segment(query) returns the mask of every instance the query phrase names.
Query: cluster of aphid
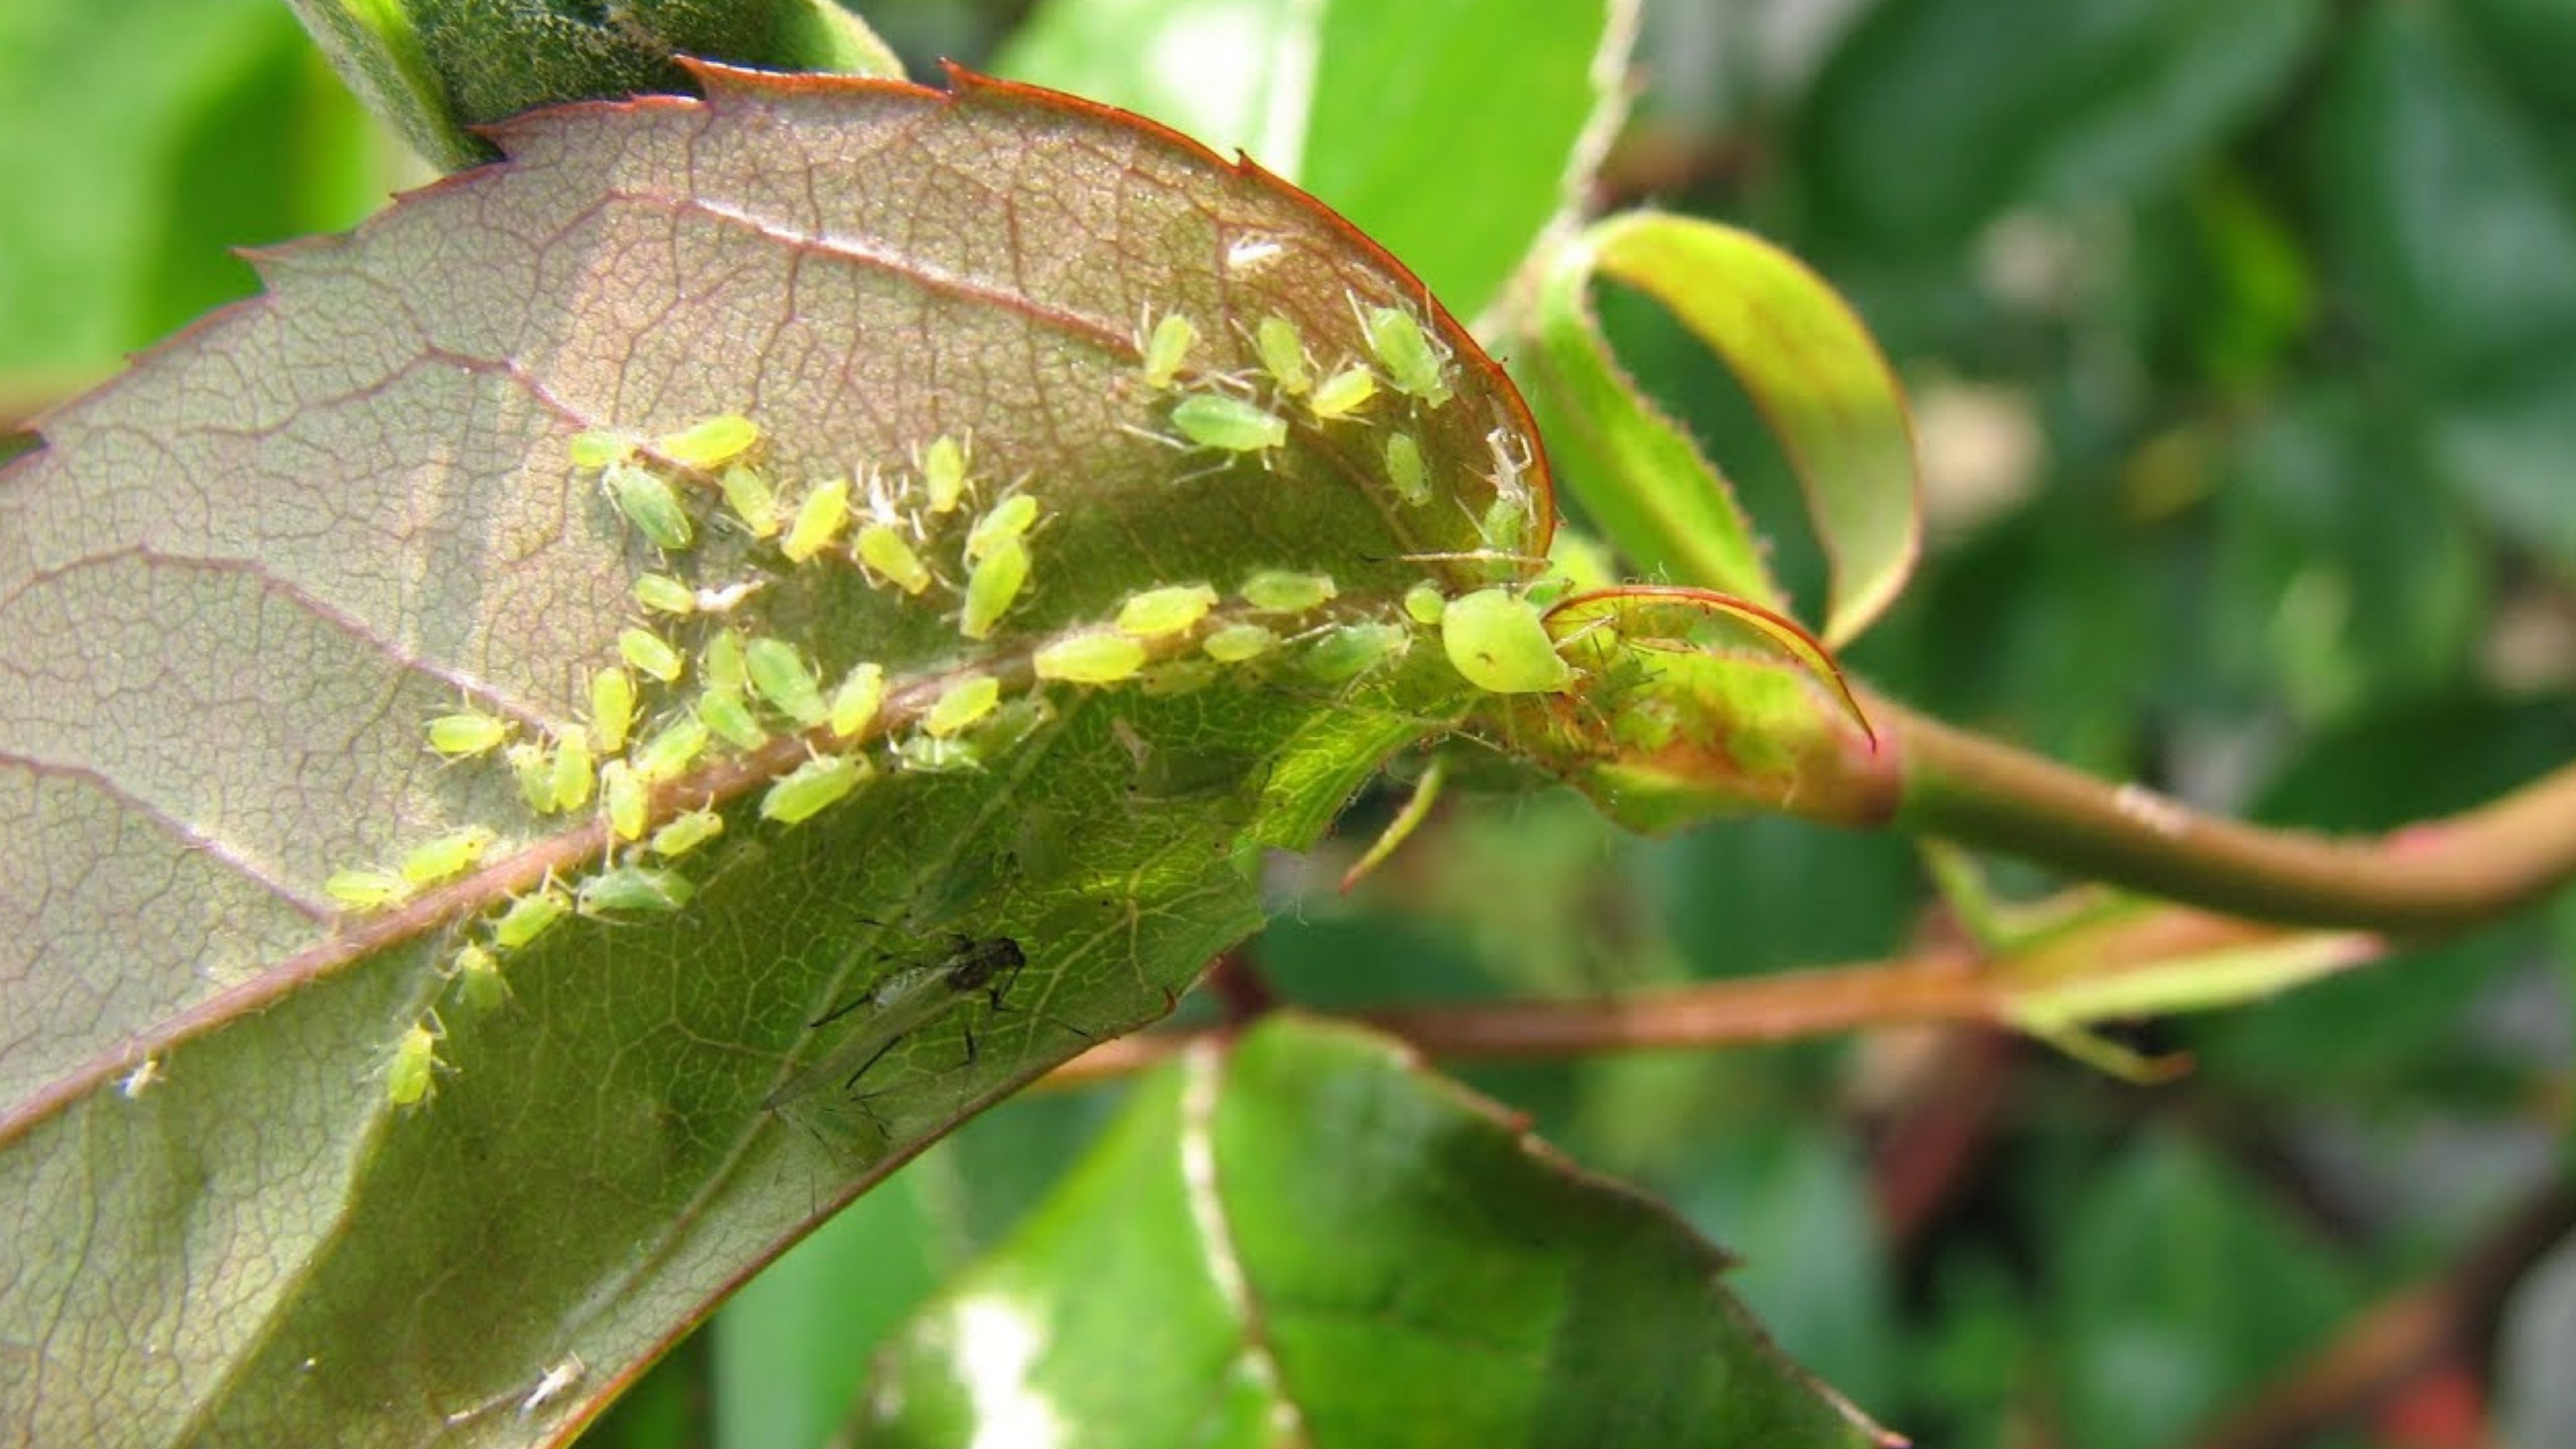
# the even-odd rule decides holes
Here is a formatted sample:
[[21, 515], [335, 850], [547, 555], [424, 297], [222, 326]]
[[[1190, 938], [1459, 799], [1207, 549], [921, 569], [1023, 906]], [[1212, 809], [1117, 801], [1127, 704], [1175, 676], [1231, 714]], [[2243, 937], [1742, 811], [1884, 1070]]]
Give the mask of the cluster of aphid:
[[[771, 780], [758, 805], [762, 819], [792, 827], [847, 799], [879, 770], [864, 746], [888, 697], [885, 668], [862, 662], [828, 683], [797, 645], [730, 625], [726, 617], [770, 580], [764, 577], [707, 587], [648, 571], [632, 583], [642, 620], [617, 636], [618, 659], [589, 676], [587, 716], [540, 739], [515, 740], [512, 722], [467, 708], [428, 721], [427, 747], [450, 762], [502, 755], [531, 811], [548, 816], [596, 809], [608, 838], [600, 867], [567, 890], [553, 881], [506, 902], [454, 956], [450, 970], [465, 1004], [489, 1009], [507, 998], [501, 964], [574, 914], [607, 917], [677, 912], [695, 892], [675, 863], [726, 830], [712, 800], [669, 814], [660, 802], [712, 752], [760, 750], [782, 729], [803, 737], [807, 758]], [[572, 439], [569, 461], [598, 484], [628, 525], [667, 558], [692, 551], [704, 524], [683, 489], [719, 494], [718, 519], [795, 567], [844, 558], [876, 585], [918, 598], [939, 582], [960, 600], [955, 626], [966, 641], [987, 641], [1027, 588], [1041, 502], [1014, 486], [958, 528], [952, 523], [976, 492], [968, 444], [944, 434], [922, 449], [908, 475], [818, 481], [785, 499], [757, 460], [763, 434], [750, 419], [727, 414], [651, 442], [592, 432]], [[1153, 587], [1129, 596], [1109, 619], [1056, 634], [1027, 655], [1037, 681], [1101, 687], [1169, 671], [1243, 665], [1299, 644], [1298, 664], [1318, 682], [1347, 682], [1408, 650], [1416, 628], [1439, 628], [1463, 676], [1486, 690], [1561, 688], [1567, 675], [1523, 596], [1492, 588], [1452, 601], [1427, 579], [1403, 596], [1403, 619], [1337, 619], [1281, 633], [1337, 598], [1336, 581], [1322, 574], [1263, 569], [1240, 581], [1231, 602], [1206, 582]], [[1358, 417], [1386, 384], [1424, 408], [1450, 401], [1449, 358], [1406, 310], [1353, 305], [1374, 367], [1353, 358], [1319, 377], [1296, 325], [1273, 314], [1250, 333], [1267, 388], [1228, 374], [1183, 381], [1199, 330], [1182, 314], [1166, 314], [1139, 339], [1142, 380], [1157, 393], [1179, 392], [1167, 415], [1188, 446], [1259, 455], [1285, 444], [1288, 422], [1271, 408], [1303, 407], [1318, 426]], [[388, 908], [475, 869], [499, 834], [478, 824], [418, 846], [392, 867], [342, 871], [325, 882], [329, 896], [354, 912]], [[911, 737], [886, 745], [889, 766], [938, 769], [976, 763], [973, 733], [1003, 708], [1003, 679], [975, 670], [959, 676], [915, 715]], [[1530, 507], [1520, 459], [1499, 427], [1493, 435], [1495, 500], [1479, 527], [1496, 554], [1518, 548]], [[389, 1099], [408, 1106], [433, 1089], [441, 1029], [433, 1013], [405, 1031], [386, 1071]], [[1425, 506], [1435, 496], [1414, 434], [1390, 426], [1381, 448], [1389, 486], [1406, 505]], [[963, 585], [949, 584], [922, 555], [935, 536], [954, 540]], [[703, 624], [694, 649], [673, 642], [652, 620]], [[1483, 646], [1460, 652], [1469, 639], [1503, 642], [1510, 663], [1497, 671]]]

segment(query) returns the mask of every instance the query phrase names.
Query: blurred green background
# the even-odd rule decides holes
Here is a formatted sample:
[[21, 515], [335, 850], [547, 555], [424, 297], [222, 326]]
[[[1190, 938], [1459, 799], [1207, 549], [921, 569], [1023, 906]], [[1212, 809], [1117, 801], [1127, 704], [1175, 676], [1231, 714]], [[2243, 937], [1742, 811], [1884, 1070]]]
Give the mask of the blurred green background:
[[[1852, 295], [1914, 389], [1932, 541], [1908, 600], [1851, 657], [1867, 677], [1943, 717], [2208, 806], [2328, 829], [2370, 829], [2461, 806], [2576, 755], [2576, 0], [1661, 0], [1646, 10], [1637, 111], [1605, 170], [1604, 205], [1654, 204], [1746, 222], [1802, 254]], [[2576, 1010], [2576, 895], [2556, 907], [2252, 1010], [2151, 1028], [2137, 1044], [2198, 1057], [2178, 1085], [2123, 1086], [2027, 1044], [1960, 1032], [1889, 1032], [1795, 1047], [1466, 1073], [1586, 1164], [1658, 1193], [1746, 1259], [1737, 1285], [1792, 1353], [1917, 1443], [1967, 1446], [2576, 1445], [2576, 1250], [2563, 1246]], [[228, 249], [346, 227], [428, 174], [363, 118], [277, 0], [7, 0], [0, 39], [0, 420], [16, 420], [256, 283]], [[1394, 804], [1371, 797], [1317, 860], [1279, 863], [1258, 962], [1288, 998], [1327, 1007], [1618, 988], [1890, 955], [1943, 928], [1911, 846], [1762, 820], [1655, 843], [1618, 838], [1568, 798], [1493, 799], [1452, 810], [1354, 898], [1330, 885]], [[813, 1445], [861, 1380], [869, 1344], [1042, 1194], [1114, 1102], [1101, 1090], [1023, 1098], [981, 1119], [801, 1247], [646, 1380], [585, 1443]], [[2337, 1428], [2221, 1442], [2209, 1426], [2425, 1283], [2457, 1285], [2457, 1331]], [[1050, 5], [891, 0], [866, 12], [922, 75], [940, 55], [1045, 80], [1118, 65]], [[1766, 521], [1796, 518], [1793, 489], [1742, 399], [1672, 326], [1615, 296], [1606, 306], [1630, 363], [1710, 444]], [[1221, 0], [1126, 0], [1134, 35], [1244, 8]], [[1813, 588], [1815, 550], [1790, 524], [1779, 558]]]

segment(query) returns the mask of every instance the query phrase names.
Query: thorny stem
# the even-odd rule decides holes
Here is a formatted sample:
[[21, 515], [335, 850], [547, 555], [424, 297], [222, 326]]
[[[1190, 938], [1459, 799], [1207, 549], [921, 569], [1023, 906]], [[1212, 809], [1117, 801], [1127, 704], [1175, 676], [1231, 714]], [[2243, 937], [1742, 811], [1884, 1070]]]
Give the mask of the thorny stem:
[[[1605, 998], [1473, 1002], [1356, 1013], [1348, 1019], [1399, 1038], [1434, 1059], [1557, 1059], [1626, 1051], [1773, 1043], [1901, 1023], [1962, 1022], [2008, 1024], [2015, 995], [2028, 981], [1997, 970], [1999, 959], [1958, 944], [1895, 958], [1630, 993]], [[2183, 956], [2260, 943], [2280, 933], [2244, 922], [2177, 909], [2162, 911], [2086, 959], [2079, 970], [2097, 980]], [[1047, 1076], [1049, 1086], [1066, 1087], [1136, 1073], [1184, 1051], [1192, 1041], [1238, 1030], [1232, 1021], [1211, 1027], [1149, 1032], [1102, 1043]], [[2061, 988], [2071, 975], [2055, 975], [2048, 984]]]
[[1878, 697], [1865, 697], [1865, 709], [1901, 764], [1904, 787], [1895, 827], [2032, 860], [2059, 870], [2211, 910], [2287, 924], [2357, 928], [2423, 936], [2466, 928], [2532, 903], [2576, 875], [2576, 765], [2567, 766], [2480, 808], [2371, 839], [2335, 840], [2297, 831], [2271, 830], [2206, 816], [2134, 786], [2115, 786], [1999, 743], [1960, 731]]

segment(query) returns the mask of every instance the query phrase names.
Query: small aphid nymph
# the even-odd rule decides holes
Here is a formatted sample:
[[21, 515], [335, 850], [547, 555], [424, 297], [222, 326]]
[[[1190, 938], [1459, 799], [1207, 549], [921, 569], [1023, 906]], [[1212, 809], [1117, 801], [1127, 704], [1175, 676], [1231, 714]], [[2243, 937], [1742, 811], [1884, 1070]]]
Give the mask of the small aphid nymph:
[[444, 1039], [444, 1032], [434, 1014], [406, 1029], [396, 1043], [386, 1069], [386, 1087], [389, 1104], [399, 1107], [414, 1107], [432, 1095], [435, 1075], [440, 1071], [453, 1069], [437, 1058], [437, 1044]]
[[726, 467], [718, 480], [725, 500], [753, 539], [765, 540], [775, 536], [783, 526], [777, 499], [764, 474], [746, 464], [736, 463]]
[[747, 647], [746, 668], [755, 695], [804, 729], [823, 725], [829, 715], [817, 675], [795, 647], [778, 638], [754, 638]]
[[736, 413], [711, 417], [679, 432], [666, 435], [656, 440], [653, 450], [677, 465], [704, 472], [740, 458], [760, 441], [761, 431], [753, 421]]
[[1362, 319], [1366, 341], [1394, 387], [1433, 406], [1445, 404], [1453, 394], [1446, 374], [1446, 357], [1411, 314], [1400, 308], [1380, 306], [1367, 309]]
[[746, 751], [757, 750], [771, 738], [738, 690], [711, 688], [702, 693], [694, 706], [696, 715], [715, 736], [738, 749]]
[[669, 483], [659, 475], [628, 461], [611, 464], [602, 473], [602, 485], [621, 514], [656, 547], [669, 551], [684, 550], [693, 545], [694, 533], [690, 515]]
[[1202, 643], [1202, 648], [1209, 659], [1221, 664], [1239, 663], [1261, 656], [1277, 647], [1278, 637], [1273, 631], [1261, 625], [1249, 623], [1238, 623], [1219, 628], [1211, 632]]
[[1430, 502], [1432, 494], [1425, 466], [1417, 441], [1410, 433], [1398, 431], [1389, 434], [1382, 450], [1390, 485], [1402, 501], [1411, 506], [1421, 506]]
[[1162, 586], [1132, 595], [1122, 604], [1116, 623], [1119, 632], [1140, 639], [1154, 639], [1178, 634], [1196, 626], [1215, 607], [1219, 597], [1215, 589], [1203, 584]]
[[848, 796], [872, 772], [868, 762], [861, 756], [821, 756], [809, 759], [771, 784], [760, 805], [762, 817], [787, 825], [801, 823]]
[[1170, 312], [1156, 322], [1142, 348], [1142, 379], [1148, 387], [1159, 390], [1171, 387], [1199, 336], [1198, 329], [1185, 315]]
[[635, 747], [630, 758], [635, 769], [646, 780], [657, 783], [679, 777], [692, 767], [710, 743], [710, 729], [698, 713], [687, 711]]
[[1338, 420], [1354, 414], [1373, 399], [1377, 390], [1377, 379], [1373, 371], [1364, 366], [1355, 365], [1336, 372], [1318, 384], [1308, 401], [1309, 411], [1320, 421]]
[[695, 884], [673, 870], [634, 866], [619, 866], [586, 878], [577, 889], [576, 910], [583, 915], [593, 917], [624, 914], [670, 914], [684, 907], [695, 894]]
[[496, 838], [494, 831], [481, 826], [469, 826], [420, 845], [405, 853], [398, 871], [406, 882], [415, 887], [430, 886], [459, 876], [477, 864]]
[[1257, 611], [1273, 613], [1302, 613], [1336, 598], [1338, 590], [1334, 580], [1327, 574], [1308, 574], [1277, 570], [1265, 570], [1252, 574], [1242, 586], [1241, 595], [1247, 604]]
[[498, 956], [482, 945], [469, 943], [458, 950], [452, 961], [450, 973], [455, 980], [459, 999], [472, 1010], [489, 1012], [505, 1004], [509, 994]]
[[494, 945], [503, 950], [517, 950], [528, 946], [557, 924], [571, 910], [571, 903], [559, 889], [549, 885], [527, 894], [516, 896], [491, 923], [491, 934]]
[[987, 639], [1024, 590], [1030, 570], [1030, 558], [1024, 542], [1014, 536], [999, 543], [973, 569], [968, 580], [960, 622], [960, 632], [966, 639]]
[[963, 546], [963, 558], [970, 566], [984, 559], [1004, 543], [1024, 538], [1040, 517], [1040, 504], [1032, 494], [1016, 494], [1002, 500], [981, 516], [970, 530]]
[[428, 745], [433, 751], [450, 760], [458, 760], [480, 756], [501, 745], [512, 729], [509, 721], [469, 710], [434, 717], [428, 723], [426, 734]]
[[351, 911], [366, 912], [384, 909], [399, 904], [412, 894], [412, 885], [400, 874], [380, 869], [358, 868], [335, 872], [324, 881], [323, 890], [336, 904]]
[[934, 738], [948, 738], [959, 734], [992, 713], [999, 701], [1000, 682], [990, 675], [974, 675], [951, 684], [922, 716], [921, 728]]
[[704, 683], [711, 688], [731, 689], [740, 692], [748, 689], [749, 682], [745, 658], [746, 637], [739, 629], [725, 629], [711, 637], [700, 652], [700, 668]]
[[636, 446], [632, 439], [611, 432], [591, 430], [577, 433], [570, 439], [567, 449], [568, 460], [574, 468], [584, 471], [600, 471], [613, 464], [626, 462], [633, 457]]
[[1340, 626], [1325, 633], [1307, 652], [1302, 663], [1309, 674], [1325, 683], [1346, 682], [1407, 651], [1413, 638], [1407, 629], [1390, 623], [1360, 623]]
[[684, 671], [684, 659], [668, 641], [646, 629], [631, 627], [621, 631], [617, 639], [617, 646], [621, 657], [636, 670], [666, 684], [676, 682]]
[[1295, 323], [1280, 315], [1272, 314], [1264, 317], [1256, 327], [1254, 337], [1255, 347], [1275, 386], [1284, 394], [1296, 395], [1308, 392], [1313, 385], [1300, 330]]
[[161, 1058], [148, 1056], [119, 1080], [118, 1091], [127, 1101], [135, 1100], [166, 1078]]
[[636, 693], [633, 677], [620, 667], [604, 666], [593, 673], [590, 683], [591, 728], [596, 738], [596, 747], [603, 753], [614, 754], [624, 750], [635, 719]]
[[781, 551], [790, 562], [801, 563], [814, 557], [830, 546], [848, 524], [852, 516], [850, 482], [843, 478], [835, 478], [818, 485], [800, 502], [781, 546]]
[[1502, 694], [1559, 692], [1573, 684], [1577, 673], [1558, 653], [1542, 622], [1540, 609], [1528, 599], [1504, 587], [1474, 591], [1450, 602], [1441, 620], [1442, 642], [1448, 658], [1463, 678], [1481, 690]]
[[1038, 679], [1083, 684], [1109, 684], [1130, 678], [1142, 668], [1147, 657], [1143, 643], [1122, 633], [1087, 632], [1058, 639], [1036, 650], [1031, 664]]
[[556, 809], [554, 761], [544, 746], [533, 742], [510, 745], [505, 757], [515, 776], [524, 800], [532, 811], [540, 815], [553, 814]]
[[602, 807], [615, 840], [629, 843], [642, 837], [647, 824], [650, 807], [650, 785], [626, 759], [608, 760], [599, 771], [599, 788]]
[[657, 829], [646, 846], [649, 851], [666, 859], [674, 858], [690, 852], [723, 834], [724, 824], [722, 816], [711, 809], [702, 808], [678, 815]]
[[847, 739], [859, 734], [875, 720], [885, 698], [886, 676], [881, 664], [862, 663], [855, 666], [835, 689], [828, 703], [827, 724], [837, 738]]
[[863, 525], [857, 535], [853, 552], [857, 561], [870, 572], [912, 595], [918, 596], [930, 585], [933, 576], [909, 541], [895, 525], [879, 521]]
[[1190, 443], [1233, 453], [1262, 452], [1282, 446], [1288, 437], [1286, 421], [1253, 403], [1223, 393], [1194, 393], [1178, 402], [1171, 411], [1171, 422]]
[[668, 575], [648, 572], [636, 576], [630, 588], [639, 605], [648, 612], [686, 616], [697, 610], [696, 591]]
[[1436, 585], [1426, 580], [1413, 584], [1403, 596], [1402, 605], [1408, 617], [1416, 623], [1427, 627], [1439, 624], [1447, 606], [1447, 598]]
[[967, 448], [951, 435], [943, 434], [927, 446], [922, 457], [921, 466], [929, 510], [933, 513], [944, 515], [954, 511], [961, 504], [969, 482]]
[[580, 810], [590, 802], [595, 785], [595, 759], [587, 730], [580, 725], [568, 725], [559, 733], [553, 757], [554, 802], [556, 810], [568, 812]]

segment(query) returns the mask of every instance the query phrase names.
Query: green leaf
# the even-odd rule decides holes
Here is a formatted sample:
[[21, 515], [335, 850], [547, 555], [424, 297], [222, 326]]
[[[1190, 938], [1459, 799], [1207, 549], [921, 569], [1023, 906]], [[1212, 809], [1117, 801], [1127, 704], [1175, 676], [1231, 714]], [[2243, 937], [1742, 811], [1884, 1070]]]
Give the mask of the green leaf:
[[1158, 117], [1219, 150], [1242, 148], [1265, 167], [1312, 190], [1400, 258], [1454, 308], [1472, 318], [1486, 312], [1545, 229], [1579, 204], [1624, 109], [1625, 75], [1637, 0], [1561, 0], [1535, 7], [1518, 0], [1423, 0], [1398, 6], [1366, 0], [1055, 0], [1038, 6], [1010, 42], [996, 69]]
[[683, 60], [689, 57], [781, 70], [900, 77], [902, 64], [860, 19], [831, 0], [631, 0], [609, 7], [480, 0], [288, 0], [353, 90], [432, 162], [448, 169], [476, 164], [496, 154], [474, 131], [538, 106], [581, 99], [694, 91]]
[[[12, 842], [0, 930], [39, 964], [0, 980], [0, 1234], [29, 1269], [0, 1284], [0, 1342], [44, 1345], [41, 1369], [0, 1384], [0, 1416], [44, 1441], [416, 1444], [468, 1423], [506, 1434], [560, 1436], [753, 1266], [958, 1120], [1098, 1039], [1161, 1014], [1212, 953], [1257, 927], [1260, 850], [1308, 843], [1385, 756], [1460, 719], [1477, 697], [1401, 607], [1418, 583], [1465, 592], [1522, 566], [1484, 550], [1492, 519], [1543, 549], [1553, 509], [1535, 464], [1496, 488], [1489, 434], [1528, 431], [1508, 383], [1445, 312], [1414, 313], [1445, 359], [1446, 405], [1384, 394], [1358, 415], [1319, 421], [1262, 381], [1248, 337], [1261, 316], [1290, 319], [1319, 358], [1358, 355], [1366, 307], [1422, 307], [1420, 285], [1310, 199], [1115, 111], [966, 76], [957, 91], [702, 69], [709, 98], [547, 111], [496, 132], [516, 159], [414, 194], [356, 234], [263, 257], [272, 295], [214, 318], [43, 424], [47, 446], [0, 474], [0, 669], [43, 685], [0, 701], [0, 834]], [[1148, 639], [1137, 678], [1047, 684], [1033, 663], [1051, 641], [1114, 626], [1132, 594], [1204, 583], [1219, 595], [1207, 619]], [[1170, 409], [1221, 385], [1282, 415], [1287, 442], [1263, 456], [1176, 447]], [[476, 862], [372, 915], [335, 910], [328, 881], [461, 838]], [[653, 549], [599, 485], [596, 467], [627, 451], [693, 518], [689, 548]], [[759, 538], [712, 478], [668, 461], [744, 443], [800, 522]], [[761, 703], [803, 669], [834, 697], [863, 662], [884, 669], [884, 700], [838, 734]], [[813, 503], [853, 476], [860, 513], [927, 561], [920, 591], [852, 562], [849, 524]], [[1202, 339], [1168, 390], [1142, 380], [1140, 313], [1193, 314]], [[504, 722], [508, 746], [453, 761], [428, 751], [427, 721], [470, 711]], [[552, 880], [592, 909], [505, 946], [492, 923]], [[652, 616], [664, 648], [636, 648], [635, 578], [673, 576], [706, 613]], [[1436, 482], [1419, 504], [1396, 496], [1379, 463], [1392, 428], [1415, 435]], [[622, 757], [590, 684], [624, 655], [642, 712]], [[467, 944], [495, 950], [509, 999], [477, 1008], [446, 977]], [[709, 808], [724, 831], [677, 859], [637, 858], [662, 821]], [[1280, 569], [1331, 581], [1293, 613], [1259, 612], [1244, 582]], [[964, 500], [939, 513], [918, 462], [945, 436], [964, 445]], [[1258, 620], [1279, 638], [1241, 665], [1201, 657], [1206, 634]], [[755, 743], [668, 747], [721, 697]], [[1005, 554], [1027, 573], [1017, 593], [989, 583]]]
[[2425, 396], [2419, 416], [2435, 465], [2500, 535], [2534, 545], [2562, 570], [2576, 570], [2576, 491], [2567, 487], [2567, 460], [2576, 449], [2576, 367], [2566, 356], [2576, 337], [2576, 193], [2550, 163], [2558, 125], [2517, 113], [2511, 96], [2442, 14], [2422, 6], [2373, 6], [2342, 60], [2327, 120], [2327, 197], [2333, 249], [2364, 319], [2402, 375]]
[[2281, 92], [2322, 30], [2327, 8], [2317, 0], [2061, 0], [2036, 8], [2015, 0], [1892, 0], [1870, 8], [1837, 50], [1806, 100], [1800, 169], [1828, 220], [1885, 247], [1941, 251], [1957, 245], [1988, 219], [2018, 204], [2064, 205], [2143, 194], [2168, 183]]
[[1779, 249], [1731, 227], [1681, 217], [1630, 213], [1595, 225], [1551, 260], [1540, 303], [1540, 347], [1529, 368], [1551, 446], [1591, 516], [1636, 564], [1782, 612], [1787, 606], [1762, 561], [1762, 545], [1725, 482], [1682, 430], [1655, 408], [1616, 365], [1591, 309], [1589, 287], [1596, 276], [1638, 287], [1667, 307], [1728, 364], [1759, 406], [1795, 468], [1832, 571], [1823, 638], [1833, 645], [1851, 640], [1897, 596], [1910, 572], [1919, 542], [1920, 516], [1911, 428], [1900, 388], [1884, 357], [1848, 305], [1811, 271]]
[[1778, 1356], [1720, 1282], [1727, 1258], [1649, 1202], [1580, 1173], [1520, 1133], [1499, 1110], [1420, 1070], [1398, 1046], [1353, 1030], [1276, 1017], [1224, 1053], [1199, 1053], [1143, 1085], [1091, 1158], [1001, 1250], [953, 1284], [889, 1351], [852, 1427], [874, 1444], [933, 1446], [1072, 1433], [1068, 1442], [1124, 1445], [1313, 1443], [1856, 1446], [1894, 1442]]

